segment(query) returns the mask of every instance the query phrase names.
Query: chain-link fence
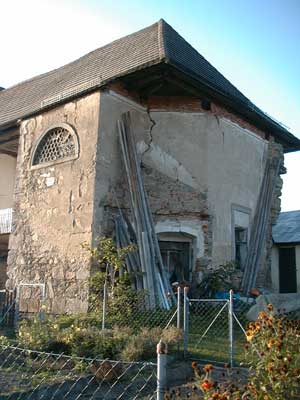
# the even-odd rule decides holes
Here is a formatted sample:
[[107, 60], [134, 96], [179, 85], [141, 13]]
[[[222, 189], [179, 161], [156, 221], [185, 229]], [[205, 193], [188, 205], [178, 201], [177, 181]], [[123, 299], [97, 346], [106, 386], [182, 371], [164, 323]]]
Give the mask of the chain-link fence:
[[137, 331], [143, 328], [159, 327], [163, 329], [172, 325], [183, 330], [184, 340], [177, 345], [179, 355], [183, 352], [184, 356], [205, 361], [237, 363], [244, 361], [244, 346], [246, 342], [245, 331], [247, 323], [246, 313], [252, 305], [228, 294], [228, 299], [188, 299], [186, 288], [184, 297], [182, 288], [178, 287], [177, 293], [177, 305], [168, 310], [160, 308], [150, 309], [147, 294], [141, 293], [133, 299], [128, 298], [121, 302], [115, 300], [108, 295], [103, 303], [102, 316], [102, 328], [122, 327], [127, 326]]
[[163, 329], [172, 325], [183, 330], [185, 340], [178, 345], [179, 356], [182, 351], [185, 356], [208, 361], [238, 363], [244, 361], [244, 346], [246, 342], [245, 332], [247, 321], [246, 314], [252, 304], [240, 300], [233, 296], [226, 299], [188, 299], [186, 287], [186, 297], [183, 296], [183, 290], [179, 287], [177, 293], [177, 305], [168, 310], [160, 308], [150, 309], [147, 294], [143, 293], [133, 299], [126, 299], [121, 302], [115, 302], [113, 298], [108, 295], [103, 303], [102, 316], [102, 328], [122, 327], [127, 326], [137, 331], [143, 328], [159, 327]]
[[107, 399], [111, 400], [122, 399], [154, 399], [157, 387], [157, 380], [156, 376], [157, 364], [149, 362], [128, 362], [75, 357], [43, 352], [34, 351], [22, 348], [2, 345], [0, 349], [0, 399], [21, 400], [25, 399], [54, 400], [68, 399], [72, 400], [83, 399]]
[[149, 295], [146, 293], [140, 293], [132, 298], [116, 299], [108, 295], [103, 303], [102, 312], [102, 328], [111, 328], [115, 326], [123, 327], [127, 326], [136, 331], [140, 330], [142, 328], [148, 328], [159, 327], [163, 329], [172, 324], [175, 326], [176, 322], [177, 306], [173, 306], [168, 309], [158, 307], [152, 308], [149, 307]]
[[246, 343], [245, 331], [247, 322], [246, 314], [250, 307], [248, 303], [233, 298], [232, 292], [227, 299], [189, 299], [185, 293], [183, 304], [184, 348], [184, 354], [194, 359], [198, 359], [204, 361], [227, 363], [233, 364], [234, 362], [239, 363], [244, 361], [244, 347]]
[[188, 350], [189, 356], [196, 359], [220, 361], [228, 361], [229, 355], [229, 347], [230, 341], [229, 335], [228, 312], [228, 302], [225, 300], [203, 300], [193, 299], [189, 301], [188, 341]]
[[[116, 330], [129, 327], [131, 334], [142, 336], [153, 327], [152, 337], [163, 337], [162, 332], [166, 332], [168, 327], [176, 327], [180, 330], [178, 336], [170, 339], [169, 350], [174, 356], [176, 352], [179, 357], [183, 356], [197, 360], [236, 364], [245, 362], [245, 351], [246, 337], [245, 333], [248, 323], [247, 314], [250, 308], [254, 303], [242, 300], [232, 294], [222, 299], [189, 299], [187, 287], [183, 296], [183, 291], [179, 286], [177, 294], [177, 305], [167, 310], [160, 308], [150, 309], [146, 293], [140, 293], [131, 298], [118, 299], [108, 295], [102, 307], [97, 309], [97, 313], [92, 314], [81, 323], [80, 328], [90, 323], [94, 331], [105, 331]], [[175, 337], [179, 331], [174, 329], [169, 334]], [[134, 360], [145, 360], [150, 359], [143, 356]], [[53, 349], [43, 348], [39, 350], [51, 351]], [[118, 354], [111, 356], [118, 358]]]

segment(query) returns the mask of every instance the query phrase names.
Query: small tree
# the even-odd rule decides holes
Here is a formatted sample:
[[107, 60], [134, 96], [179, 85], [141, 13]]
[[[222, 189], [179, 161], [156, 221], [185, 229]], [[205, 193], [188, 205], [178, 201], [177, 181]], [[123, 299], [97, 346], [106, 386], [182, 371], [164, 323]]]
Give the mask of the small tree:
[[105, 275], [106, 279], [111, 285], [112, 290], [113, 292], [115, 281], [116, 275], [125, 264], [127, 255], [132, 252], [136, 249], [135, 245], [130, 245], [123, 247], [117, 247], [112, 238], [103, 237], [99, 237], [96, 241], [96, 245], [93, 247], [86, 243], [81, 246], [85, 249], [90, 253], [93, 263], [103, 272], [105, 271]]
[[89, 252], [95, 269], [98, 270], [90, 277], [90, 309], [100, 311], [102, 304], [104, 292], [104, 287], [106, 287], [108, 292], [108, 312], [112, 318], [117, 320], [122, 316], [128, 315], [128, 304], [134, 304], [137, 298], [137, 294], [136, 290], [132, 289], [132, 281], [134, 277], [128, 273], [125, 268], [126, 262], [126, 258], [128, 254], [136, 250], [136, 245], [130, 245], [118, 248], [112, 238], [101, 237], [96, 240], [96, 245], [93, 247], [86, 243], [82, 244], [83, 248]]

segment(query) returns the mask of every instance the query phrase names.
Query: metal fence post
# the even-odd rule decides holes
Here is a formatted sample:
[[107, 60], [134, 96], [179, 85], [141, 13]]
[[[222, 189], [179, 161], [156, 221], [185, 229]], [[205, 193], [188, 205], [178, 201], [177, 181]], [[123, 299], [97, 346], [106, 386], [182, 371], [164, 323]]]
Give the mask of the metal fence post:
[[103, 291], [103, 299], [102, 316], [102, 330], [106, 329], [105, 328], [106, 309], [107, 303], [107, 283], [105, 280]]
[[177, 288], [177, 329], [180, 329], [181, 321], [181, 292], [181, 288], [179, 285]]
[[165, 390], [166, 390], [167, 374], [167, 345], [161, 340], [160, 340], [156, 347], [157, 355], [157, 400], [164, 400]]
[[[178, 284], [177, 291], [177, 329], [180, 330], [181, 326], [181, 288]], [[180, 345], [180, 339], [178, 339], [177, 354], [179, 357]]]
[[184, 339], [183, 337], [184, 343], [184, 358], [186, 358], [188, 349], [188, 329], [189, 309], [189, 300], [187, 295], [188, 293], [188, 287], [184, 287], [184, 302], [183, 323], [183, 327], [184, 333], [183, 331]]
[[232, 288], [229, 292], [228, 314], [229, 322], [229, 354], [230, 364], [232, 368], [234, 364], [234, 342], [233, 323], [233, 292]]
[[40, 303], [39, 318], [41, 321], [45, 320], [45, 311], [46, 307], [45, 302], [46, 294], [45, 285], [41, 285], [41, 299]]

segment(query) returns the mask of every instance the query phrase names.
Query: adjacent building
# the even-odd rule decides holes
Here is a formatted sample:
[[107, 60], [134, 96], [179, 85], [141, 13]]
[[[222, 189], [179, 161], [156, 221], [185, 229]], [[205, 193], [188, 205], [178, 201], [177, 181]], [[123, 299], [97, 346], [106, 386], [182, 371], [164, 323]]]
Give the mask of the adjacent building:
[[276, 225], [273, 228], [273, 240], [274, 242], [272, 250], [272, 274], [273, 290], [277, 293], [300, 293], [300, 210], [295, 211], [283, 212], [279, 215]]

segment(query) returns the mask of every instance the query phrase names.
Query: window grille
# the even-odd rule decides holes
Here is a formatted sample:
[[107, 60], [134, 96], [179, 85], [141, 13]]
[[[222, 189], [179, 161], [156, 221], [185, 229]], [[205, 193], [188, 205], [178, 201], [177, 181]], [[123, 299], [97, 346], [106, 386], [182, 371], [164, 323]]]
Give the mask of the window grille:
[[42, 164], [50, 163], [54, 163], [57, 161], [71, 159], [76, 157], [78, 152], [77, 138], [73, 132], [64, 126], [59, 126], [51, 129], [45, 134], [39, 143], [36, 149], [33, 159], [32, 165], [35, 166]]

